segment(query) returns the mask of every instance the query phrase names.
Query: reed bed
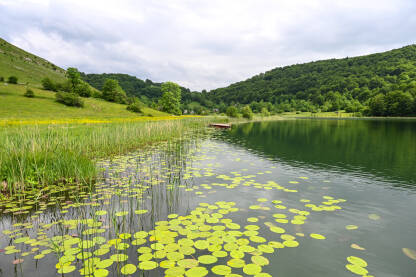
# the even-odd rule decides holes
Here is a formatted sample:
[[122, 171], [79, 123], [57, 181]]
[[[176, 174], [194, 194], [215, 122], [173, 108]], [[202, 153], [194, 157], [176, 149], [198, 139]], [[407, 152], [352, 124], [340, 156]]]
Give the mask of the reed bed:
[[97, 175], [97, 168], [95, 163], [97, 159], [128, 152], [148, 144], [179, 138], [186, 136], [192, 131], [198, 130], [205, 126], [214, 119], [208, 117], [184, 118], [178, 120], [171, 120], [139, 122], [121, 122], [84, 124], [20, 125], [4, 127], [0, 127], [0, 174], [1, 190], [15, 193], [23, 191], [29, 187], [40, 187], [46, 184], [55, 183], [91, 183]]

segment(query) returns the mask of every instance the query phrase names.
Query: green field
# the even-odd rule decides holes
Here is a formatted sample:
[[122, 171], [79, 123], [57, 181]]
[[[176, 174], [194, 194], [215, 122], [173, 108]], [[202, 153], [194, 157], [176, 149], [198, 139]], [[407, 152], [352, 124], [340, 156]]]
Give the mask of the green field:
[[29, 83], [30, 86], [41, 87], [41, 80], [46, 77], [58, 82], [62, 82], [65, 81], [65, 71], [50, 62], [35, 55], [29, 53], [15, 46], [0, 38], [0, 77], [4, 77], [6, 81], [11, 75], [18, 77], [18, 82], [24, 84]]
[[[108, 102], [101, 99], [89, 98], [83, 98], [85, 105], [83, 108], [69, 107], [56, 102], [54, 92], [37, 89], [33, 89], [36, 98], [27, 98], [22, 95], [26, 92], [26, 86], [20, 85], [4, 84], [0, 84], [0, 121], [5, 120], [43, 120], [48, 119], [52, 120], [61, 119], [101, 119], [124, 118], [137, 118], [138, 114], [126, 110], [126, 105]], [[145, 107], [143, 109], [144, 115], [156, 117], [161, 116], [167, 116], [168, 114]]]

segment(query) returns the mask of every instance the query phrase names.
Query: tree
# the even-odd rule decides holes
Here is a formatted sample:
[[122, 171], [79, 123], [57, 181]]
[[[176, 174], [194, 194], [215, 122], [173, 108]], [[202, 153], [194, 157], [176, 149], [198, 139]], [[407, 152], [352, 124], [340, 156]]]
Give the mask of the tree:
[[394, 91], [386, 94], [385, 98], [386, 110], [387, 115], [394, 116], [404, 116], [409, 115], [412, 113], [413, 105], [413, 97], [409, 94], [411, 93], [405, 93], [401, 91]]
[[181, 90], [179, 85], [175, 83], [171, 82], [166, 82], [161, 85], [162, 96], [159, 101], [162, 110], [168, 113], [179, 115], [181, 114], [180, 104], [181, 98]]
[[243, 107], [241, 111], [243, 117], [247, 119], [252, 119], [253, 117], [253, 113], [249, 105], [247, 105]]
[[76, 68], [71, 67], [69, 68], [68, 68], [66, 72], [66, 77], [69, 79], [73, 92], [77, 86], [82, 82], [81, 76], [79, 72]]
[[8, 83], [13, 84], [17, 84], [18, 80], [19, 79], [15, 76], [10, 76], [8, 79]]
[[369, 104], [369, 109], [370, 115], [379, 116], [384, 116], [386, 111], [385, 98], [383, 94], [379, 94], [374, 97], [370, 99]]
[[86, 83], [85, 82], [81, 82], [75, 87], [74, 92], [82, 97], [90, 97], [92, 93], [90, 86]]
[[111, 79], [106, 79], [102, 89], [103, 94], [103, 98], [108, 101], [120, 103], [126, 103], [127, 99], [125, 92], [124, 92], [120, 86], [119, 87], [118, 81]]
[[226, 111], [226, 115], [230, 117], [238, 117], [238, 111], [236, 107], [234, 106], [229, 106]]

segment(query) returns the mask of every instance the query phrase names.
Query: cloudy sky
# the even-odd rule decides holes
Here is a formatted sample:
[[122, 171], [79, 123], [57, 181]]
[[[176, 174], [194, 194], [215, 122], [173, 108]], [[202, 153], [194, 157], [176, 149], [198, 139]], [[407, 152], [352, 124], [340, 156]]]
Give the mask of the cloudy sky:
[[28, 51], [47, 59], [64, 68], [72, 66], [89, 73], [127, 73], [143, 79], [148, 78], [155, 81], [174, 81], [193, 90], [212, 89], [242, 80], [275, 67], [329, 58], [361, 55], [396, 48], [416, 42], [416, 0], [232, 0], [76, 0], [0, 0], [0, 37]]

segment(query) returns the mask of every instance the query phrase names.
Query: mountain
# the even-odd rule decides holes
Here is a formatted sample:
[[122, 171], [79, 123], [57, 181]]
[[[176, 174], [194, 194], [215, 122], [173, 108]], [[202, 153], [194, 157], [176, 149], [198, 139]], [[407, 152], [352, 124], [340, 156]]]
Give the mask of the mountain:
[[416, 114], [416, 45], [411, 45], [399, 49], [359, 57], [325, 60], [276, 68], [243, 81], [232, 84], [226, 87], [212, 90], [203, 96], [218, 105], [222, 103], [229, 105], [234, 103], [245, 104], [266, 102], [268, 107], [277, 111], [292, 111], [296, 110], [309, 111], [333, 111], [343, 109], [347, 109], [351, 111], [366, 111], [373, 115], [409, 115]]
[[41, 87], [41, 81], [45, 76], [57, 82], [62, 82], [66, 80], [65, 75], [65, 70], [44, 59], [23, 50], [15, 46], [0, 38], [0, 77], [2, 77], [6, 80], [11, 76], [16, 76], [19, 83], [28, 83], [33, 86]]

